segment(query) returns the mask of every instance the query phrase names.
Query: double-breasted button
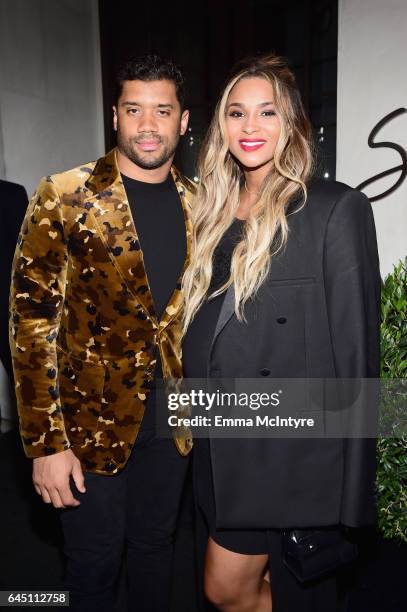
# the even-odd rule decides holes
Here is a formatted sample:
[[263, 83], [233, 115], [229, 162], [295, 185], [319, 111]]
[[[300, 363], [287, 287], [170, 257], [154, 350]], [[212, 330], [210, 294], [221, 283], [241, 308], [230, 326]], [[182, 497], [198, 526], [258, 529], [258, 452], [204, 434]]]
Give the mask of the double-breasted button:
[[281, 316], [277, 318], [277, 322], [280, 324], [285, 324], [287, 322], [287, 318], [283, 316]]
[[260, 374], [263, 376], [269, 376], [271, 372], [270, 369], [266, 368], [262, 368], [260, 371]]

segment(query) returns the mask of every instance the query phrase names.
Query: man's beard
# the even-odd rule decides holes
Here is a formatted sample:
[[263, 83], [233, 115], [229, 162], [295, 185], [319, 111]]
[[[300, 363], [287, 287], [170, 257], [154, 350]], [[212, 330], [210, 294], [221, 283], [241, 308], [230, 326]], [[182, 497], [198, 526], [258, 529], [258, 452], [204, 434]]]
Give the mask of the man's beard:
[[[121, 133], [119, 124], [117, 127], [117, 145], [121, 153], [136, 165], [142, 169], [147, 170], [157, 169], [164, 165], [174, 154], [179, 140], [179, 136], [178, 134], [172, 143], [166, 142], [160, 135], [140, 134], [139, 136], [130, 138], [126, 140]], [[151, 153], [139, 154], [135, 147], [135, 144], [144, 140], [153, 140], [159, 142], [163, 145], [161, 153], [158, 157], [153, 157]]]

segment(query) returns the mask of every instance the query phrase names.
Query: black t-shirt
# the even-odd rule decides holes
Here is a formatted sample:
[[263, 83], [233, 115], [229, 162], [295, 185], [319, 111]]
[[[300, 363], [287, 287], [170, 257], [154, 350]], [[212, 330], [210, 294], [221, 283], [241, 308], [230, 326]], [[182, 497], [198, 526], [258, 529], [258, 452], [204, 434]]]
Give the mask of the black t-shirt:
[[[176, 287], [184, 265], [187, 251], [185, 223], [182, 205], [172, 176], [170, 173], [163, 183], [147, 183], [135, 180], [122, 175], [123, 183], [127, 195], [143, 256], [145, 268], [153, 300], [156, 315], [159, 321]], [[156, 395], [154, 385], [148, 396], [145, 415], [142, 424], [142, 430], [154, 429], [155, 425]], [[162, 368], [158, 348], [156, 352], [157, 365], [155, 374], [156, 378], [162, 378]]]
[[[183, 364], [184, 376], [188, 378], [207, 378], [207, 364], [211, 343], [226, 291], [216, 297], [204, 302], [188, 329], [183, 339]], [[214, 252], [212, 278], [208, 292], [208, 296], [218, 289], [229, 279], [231, 262], [234, 249], [241, 239], [245, 221], [236, 218], [232, 224], [224, 234]]]
[[186, 256], [186, 236], [184, 216], [181, 201], [171, 174], [161, 183], [146, 183], [122, 176], [125, 189], [130, 206], [143, 255], [145, 267], [157, 318], [160, 319], [171, 297], [182, 271]]

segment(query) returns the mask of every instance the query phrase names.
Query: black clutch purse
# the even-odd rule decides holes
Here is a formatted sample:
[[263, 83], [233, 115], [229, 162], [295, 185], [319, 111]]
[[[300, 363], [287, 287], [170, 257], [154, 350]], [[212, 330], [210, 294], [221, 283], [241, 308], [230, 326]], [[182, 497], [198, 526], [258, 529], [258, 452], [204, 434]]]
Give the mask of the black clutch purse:
[[294, 530], [283, 533], [282, 546], [283, 562], [301, 584], [317, 579], [354, 560], [358, 554], [357, 544], [348, 539], [343, 530], [336, 529], [306, 530]]

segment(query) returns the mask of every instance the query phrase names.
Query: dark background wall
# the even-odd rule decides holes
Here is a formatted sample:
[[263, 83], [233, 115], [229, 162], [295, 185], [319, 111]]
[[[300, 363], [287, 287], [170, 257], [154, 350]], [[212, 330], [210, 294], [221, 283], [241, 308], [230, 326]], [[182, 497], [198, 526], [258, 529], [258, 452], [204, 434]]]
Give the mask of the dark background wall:
[[176, 162], [187, 175], [194, 177], [196, 155], [223, 83], [233, 64], [246, 55], [271, 51], [287, 56], [295, 73], [314, 127], [320, 151], [319, 174], [335, 177], [337, 46], [337, 0], [237, 0], [189, 2], [174, 0], [166, 2], [137, 2], [125, 0], [99, 0], [100, 25], [106, 148], [111, 148], [116, 143], [111, 125], [111, 106], [113, 102], [114, 67], [128, 57], [152, 51], [172, 57], [184, 70], [187, 80], [189, 108], [191, 112], [190, 130], [181, 145]]

